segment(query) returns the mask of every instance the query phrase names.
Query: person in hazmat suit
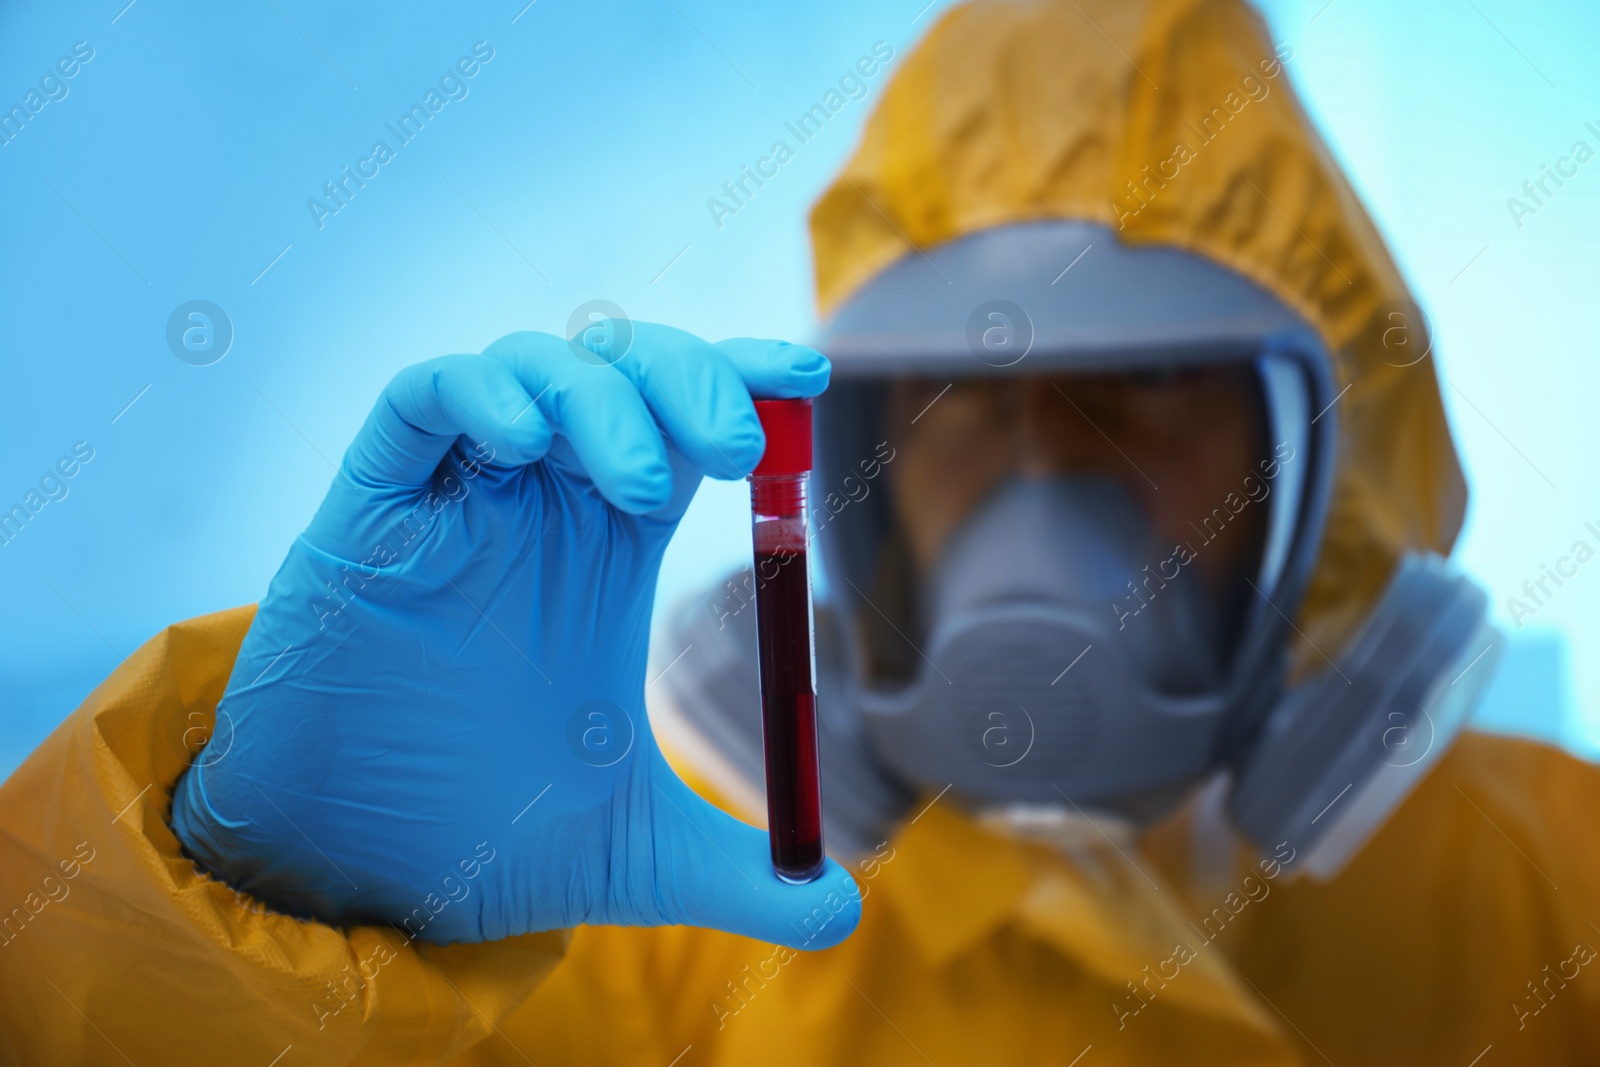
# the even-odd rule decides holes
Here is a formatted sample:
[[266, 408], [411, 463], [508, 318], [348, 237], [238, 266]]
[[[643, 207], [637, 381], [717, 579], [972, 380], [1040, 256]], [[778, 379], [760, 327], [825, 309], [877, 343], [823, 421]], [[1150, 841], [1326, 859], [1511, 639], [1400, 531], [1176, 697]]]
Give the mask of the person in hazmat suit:
[[[1557, 750], [1461, 729], [1497, 652], [1481, 593], [1443, 563], [1466, 505], [1424, 327], [1381, 240], [1290, 91], [1293, 55], [1240, 0], [982, 0], [948, 11], [898, 67], [853, 156], [811, 214], [822, 331], [813, 348], [746, 339], [710, 344], [670, 328], [612, 320], [574, 342], [528, 333], [405, 370], [386, 389], [261, 604], [173, 625], [130, 658], [11, 776], [0, 795], [0, 1058], [8, 1063], [487, 1064], [1570, 1064], [1600, 1062], [1600, 852], [1591, 822], [1600, 773]], [[815, 616], [828, 869], [807, 886], [771, 876], [764, 832], [751, 575], [738, 576], [680, 611], [646, 660], [660, 554], [702, 477], [744, 477], [764, 448], [750, 397], [821, 396], [811, 525], [827, 582]]]

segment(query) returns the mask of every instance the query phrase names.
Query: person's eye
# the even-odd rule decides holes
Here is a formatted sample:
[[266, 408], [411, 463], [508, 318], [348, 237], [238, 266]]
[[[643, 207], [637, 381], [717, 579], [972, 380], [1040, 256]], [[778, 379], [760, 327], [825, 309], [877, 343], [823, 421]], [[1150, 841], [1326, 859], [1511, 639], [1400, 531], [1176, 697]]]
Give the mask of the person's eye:
[[1165, 388], [1178, 384], [1182, 376], [1179, 368], [1168, 366], [1141, 369], [1130, 372], [1130, 379], [1133, 385], [1142, 390], [1158, 389]]

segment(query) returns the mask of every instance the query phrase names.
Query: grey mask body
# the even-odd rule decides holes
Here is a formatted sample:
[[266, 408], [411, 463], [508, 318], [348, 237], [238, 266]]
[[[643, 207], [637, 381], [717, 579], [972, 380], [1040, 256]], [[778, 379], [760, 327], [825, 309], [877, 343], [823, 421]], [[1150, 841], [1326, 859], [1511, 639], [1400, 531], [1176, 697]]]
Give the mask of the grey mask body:
[[906, 780], [935, 791], [948, 787], [971, 802], [1063, 801], [1147, 814], [1208, 769], [1224, 704], [1219, 694], [1224, 673], [1219, 612], [1198, 575], [1181, 569], [1166, 579], [1155, 568], [1173, 556], [1125, 487], [1109, 477], [1013, 479], [999, 486], [954, 534], [935, 565], [926, 602], [921, 669], [910, 684], [891, 692], [869, 689], [860, 695], [861, 710], [879, 757]]

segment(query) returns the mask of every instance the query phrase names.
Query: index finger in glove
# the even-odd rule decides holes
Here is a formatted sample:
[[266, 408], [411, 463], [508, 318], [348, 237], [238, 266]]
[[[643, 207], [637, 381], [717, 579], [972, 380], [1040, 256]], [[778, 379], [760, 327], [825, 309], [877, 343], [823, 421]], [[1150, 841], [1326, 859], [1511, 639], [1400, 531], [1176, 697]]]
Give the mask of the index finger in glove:
[[781, 341], [741, 339], [713, 344], [687, 332], [659, 324], [634, 322], [632, 347], [612, 366], [635, 385], [667, 437], [700, 473], [725, 480], [745, 477], [760, 461], [766, 443], [751, 398], [812, 396], [826, 387], [830, 367], [825, 357], [811, 349]]
[[451, 355], [404, 367], [390, 382], [346, 452], [341, 471], [359, 485], [382, 488], [425, 486], [459, 436], [490, 446], [498, 462], [517, 464], [532, 463], [550, 449], [552, 429], [514, 373], [500, 361], [481, 355]]

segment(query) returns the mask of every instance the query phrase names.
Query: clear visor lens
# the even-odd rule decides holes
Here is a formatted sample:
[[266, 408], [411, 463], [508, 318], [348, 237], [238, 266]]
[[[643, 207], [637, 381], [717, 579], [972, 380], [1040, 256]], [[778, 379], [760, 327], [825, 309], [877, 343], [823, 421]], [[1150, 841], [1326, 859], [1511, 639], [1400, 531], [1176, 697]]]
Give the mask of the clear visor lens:
[[[1200, 582], [1219, 607], [1231, 646], [1255, 603], [1276, 591], [1289, 554], [1307, 475], [1308, 392], [1302, 372], [1290, 360], [1264, 357], [1213, 364], [1095, 373], [1016, 374], [959, 380], [908, 377], [847, 385], [838, 408], [861, 425], [831, 427], [820, 474], [845, 486], [835, 500], [853, 507], [849, 484], [877, 495], [872, 505], [821, 517], [836, 527], [829, 552], [832, 584], [850, 581], [870, 604], [859, 616], [868, 651], [868, 673], [888, 682], [917, 671], [918, 646], [936, 621], [928, 617], [926, 591], [952, 541], [1001, 490], [1019, 480], [1113, 478], [1134, 498], [1151, 527], [1149, 568], [1125, 576], [1135, 587], [1151, 574]], [[892, 456], [869, 488], [849, 457], [852, 451]], [[828, 486], [820, 485], [815, 496], [826, 507]]]

